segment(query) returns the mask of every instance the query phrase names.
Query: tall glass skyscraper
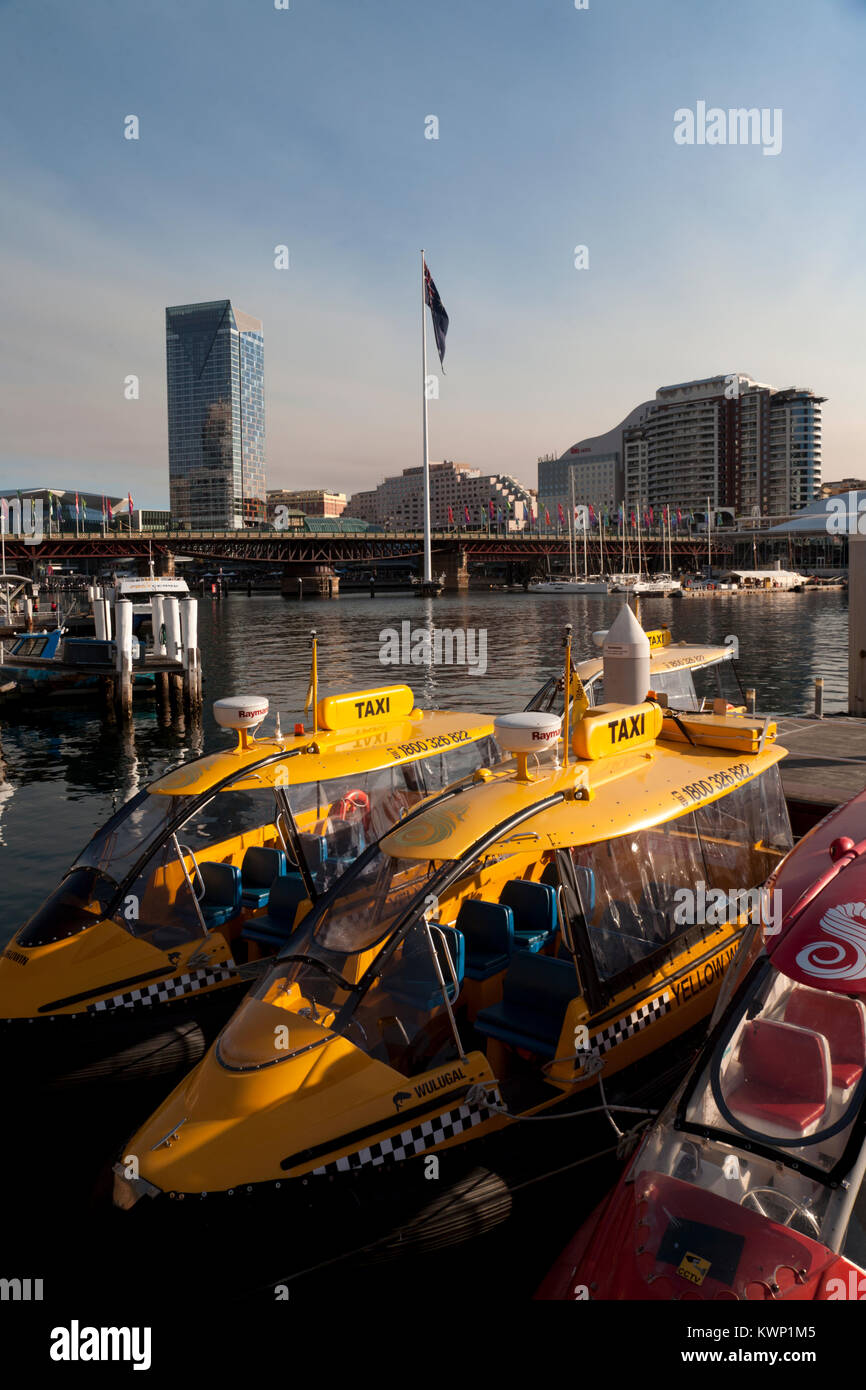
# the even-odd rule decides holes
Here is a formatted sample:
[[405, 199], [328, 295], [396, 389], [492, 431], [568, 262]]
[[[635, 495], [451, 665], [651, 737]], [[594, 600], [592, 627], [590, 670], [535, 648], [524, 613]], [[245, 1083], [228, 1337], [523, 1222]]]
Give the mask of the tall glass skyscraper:
[[261, 321], [235, 308], [229, 299], [166, 308], [166, 333], [170, 506], [173, 519], [195, 529], [236, 529], [266, 518], [263, 334]]

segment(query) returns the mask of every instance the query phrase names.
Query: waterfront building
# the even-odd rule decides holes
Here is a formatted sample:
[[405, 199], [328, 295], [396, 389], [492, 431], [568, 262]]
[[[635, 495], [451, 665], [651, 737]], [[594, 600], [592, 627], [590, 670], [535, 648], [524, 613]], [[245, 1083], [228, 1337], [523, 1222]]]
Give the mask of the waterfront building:
[[575, 502], [589, 503], [612, 514], [621, 501], [628, 509], [673, 506], [685, 513], [705, 512], [708, 497], [712, 508], [729, 508], [742, 517], [789, 515], [807, 505], [821, 490], [821, 406], [825, 399], [806, 387], [777, 388], [758, 382], [741, 372], [659, 387], [653, 400], [643, 402], [609, 433], [580, 441], [559, 458], [549, 455], [539, 460], [539, 506], [550, 510], [569, 503], [573, 476]]
[[278, 504], [311, 516], [340, 516], [345, 511], [348, 500], [346, 494], [326, 489], [294, 490], [281, 489], [268, 490], [267, 497], [268, 516], [272, 515], [274, 509]]
[[[483, 527], [490, 522], [520, 530], [529, 520], [530, 507], [534, 507], [533, 496], [529, 489], [509, 475], [485, 474], [467, 464], [444, 461], [430, 463], [430, 494], [431, 526], [436, 529], [458, 526]], [[406, 469], [399, 475], [387, 477], [377, 488], [353, 494], [346, 508], [346, 515], [395, 530], [420, 530], [423, 526], [423, 469], [419, 466]]]
[[45, 535], [73, 532], [88, 533], [118, 526], [123, 516], [123, 525], [127, 525], [128, 500], [126, 495], [121, 497], [95, 492], [91, 489], [75, 488], [22, 487], [0, 489], [0, 499], [6, 502], [6, 528], [9, 533], [21, 528], [22, 509], [24, 514], [24, 529], [29, 530], [33, 524], [40, 526]]
[[166, 334], [170, 507], [173, 520], [193, 530], [229, 530], [264, 522], [266, 515], [263, 335], [261, 321], [239, 310], [228, 299], [166, 308]]

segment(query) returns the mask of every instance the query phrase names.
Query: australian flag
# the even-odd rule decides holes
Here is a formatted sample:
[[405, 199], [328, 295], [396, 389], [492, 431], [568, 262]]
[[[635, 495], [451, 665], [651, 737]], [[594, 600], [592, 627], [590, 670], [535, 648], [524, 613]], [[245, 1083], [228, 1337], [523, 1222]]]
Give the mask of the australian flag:
[[445, 340], [449, 325], [449, 319], [425, 261], [424, 266], [425, 293], [426, 303], [430, 307], [438, 355], [444, 372], [444, 366]]

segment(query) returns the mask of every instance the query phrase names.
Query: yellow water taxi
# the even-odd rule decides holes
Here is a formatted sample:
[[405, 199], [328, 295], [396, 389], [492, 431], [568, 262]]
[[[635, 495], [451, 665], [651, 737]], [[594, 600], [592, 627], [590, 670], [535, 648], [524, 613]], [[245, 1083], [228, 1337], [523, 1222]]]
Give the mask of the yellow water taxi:
[[[745, 711], [746, 697], [739, 679], [736, 662], [736, 647], [733, 643], [719, 644], [699, 644], [674, 640], [670, 627], [663, 625], [656, 629], [646, 629], [650, 645], [650, 688], [654, 694], [666, 696], [678, 709], [698, 711], [709, 706], [716, 699], [724, 699], [732, 709]], [[603, 662], [600, 649], [598, 654], [576, 663], [575, 670], [591, 706], [605, 700]], [[564, 677], [558, 674], [549, 678], [533, 697], [526, 709], [562, 713]], [[603, 647], [606, 631], [593, 632], [593, 641], [597, 648]]]
[[15, 1046], [19, 1063], [35, 1075], [85, 1078], [164, 1071], [202, 1055], [203, 1031], [212, 1035], [234, 1008], [264, 960], [280, 949], [297, 921], [353, 860], [424, 796], [497, 760], [492, 715], [418, 710], [410, 687], [393, 685], [314, 699], [312, 727], [297, 724], [293, 735], [254, 736], [268, 712], [267, 699], [241, 696], [215, 703], [217, 722], [238, 733], [237, 746], [194, 759], [148, 785], [99, 830], [49, 896], [0, 955], [0, 1038]]
[[408, 1221], [431, 1196], [427, 1164], [442, 1162], [439, 1205], [476, 1171], [479, 1152], [494, 1168], [510, 1133], [532, 1133], [536, 1160], [544, 1162], [544, 1125], [518, 1122], [568, 1112], [601, 1081], [626, 1083], [645, 1064], [657, 1070], [663, 1049], [684, 1055], [683, 1040], [704, 1025], [754, 906], [728, 895], [759, 890], [791, 846], [790, 829], [777, 766], [783, 756], [772, 722], [729, 713], [723, 703], [703, 714], [645, 699], [650, 667], [648, 639], [626, 607], [605, 643], [605, 705], [571, 700], [571, 653], [566, 654], [564, 703], [578, 718], [528, 712], [496, 719], [495, 738], [514, 758], [417, 807], [356, 861], [304, 919], [203, 1059], [128, 1142], [115, 1169], [115, 1203], [146, 1223], [178, 1201], [218, 1230], [229, 1203], [276, 1202], [286, 1239], [280, 1247], [287, 1269], [303, 1268], [313, 1243], [316, 1258]]

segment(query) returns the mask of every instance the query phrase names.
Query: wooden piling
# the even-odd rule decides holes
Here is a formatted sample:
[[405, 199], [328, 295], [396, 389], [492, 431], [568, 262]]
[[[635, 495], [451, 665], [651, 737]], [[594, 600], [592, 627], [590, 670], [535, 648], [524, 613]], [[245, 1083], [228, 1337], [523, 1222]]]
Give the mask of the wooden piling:
[[824, 703], [824, 682], [823, 678], [819, 677], [815, 679], [814, 704], [814, 713], [816, 718], [823, 719]]
[[132, 712], [132, 602], [121, 599], [115, 605], [116, 641], [116, 676], [115, 701], [120, 718], [124, 720], [131, 718]]

